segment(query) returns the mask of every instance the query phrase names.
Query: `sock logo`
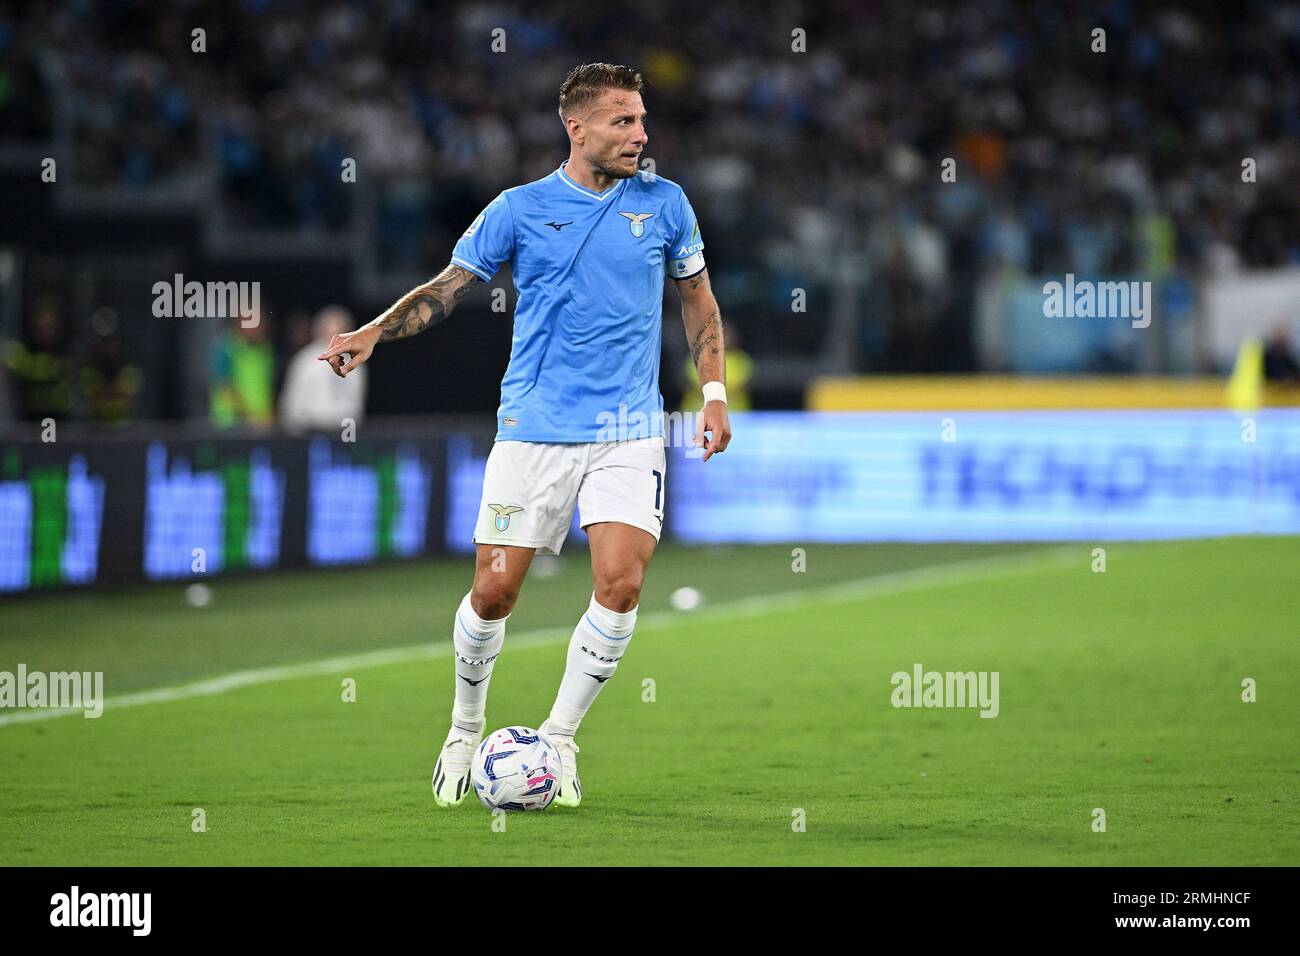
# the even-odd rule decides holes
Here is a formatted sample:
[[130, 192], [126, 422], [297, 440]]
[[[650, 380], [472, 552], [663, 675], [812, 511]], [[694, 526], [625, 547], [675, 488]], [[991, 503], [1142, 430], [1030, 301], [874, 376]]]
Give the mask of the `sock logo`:
[[456, 651], [455, 656], [457, 660], [470, 666], [485, 666], [493, 662], [499, 655], [493, 655], [484, 659], [471, 659], [465, 658]]
[[463, 680], [471, 686], [477, 686], [489, 678], [485, 677], [478, 680], [472, 680], [464, 675], [457, 675]]
[[603, 676], [592, 674], [588, 672], [584, 672], [588, 676], [593, 678], [598, 682], [603, 684], [607, 680], [609, 679], [609, 675]]
[[609, 658], [601, 656], [585, 646], [581, 646], [581, 650], [600, 661], [604, 663], [612, 663], [616, 664], [619, 660], [616, 658]]

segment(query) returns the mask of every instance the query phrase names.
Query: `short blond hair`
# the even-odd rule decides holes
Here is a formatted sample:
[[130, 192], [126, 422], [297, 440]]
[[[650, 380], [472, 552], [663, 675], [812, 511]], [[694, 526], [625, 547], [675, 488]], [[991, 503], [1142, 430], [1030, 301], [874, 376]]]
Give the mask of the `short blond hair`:
[[616, 89], [642, 93], [645, 88], [641, 74], [631, 67], [606, 63], [591, 63], [577, 66], [567, 75], [559, 90], [559, 114], [562, 120], [568, 114], [585, 106], [607, 89]]

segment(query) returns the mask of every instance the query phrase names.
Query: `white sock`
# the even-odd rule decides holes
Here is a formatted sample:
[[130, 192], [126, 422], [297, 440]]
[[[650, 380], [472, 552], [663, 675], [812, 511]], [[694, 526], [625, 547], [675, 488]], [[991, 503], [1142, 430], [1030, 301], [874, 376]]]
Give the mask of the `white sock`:
[[484, 727], [486, 699], [494, 662], [503, 647], [506, 620], [509, 616], [494, 620], [484, 620], [475, 613], [470, 602], [470, 595], [466, 594], [457, 610], [453, 628], [453, 640], [455, 651], [455, 701], [452, 714], [453, 724], [472, 733], [481, 733]]
[[569, 646], [564, 676], [548, 722], [548, 731], [564, 736], [575, 736], [580, 723], [605, 683], [614, 673], [634, 630], [637, 608], [624, 612], [613, 611], [599, 604], [593, 594], [589, 607], [577, 625]]

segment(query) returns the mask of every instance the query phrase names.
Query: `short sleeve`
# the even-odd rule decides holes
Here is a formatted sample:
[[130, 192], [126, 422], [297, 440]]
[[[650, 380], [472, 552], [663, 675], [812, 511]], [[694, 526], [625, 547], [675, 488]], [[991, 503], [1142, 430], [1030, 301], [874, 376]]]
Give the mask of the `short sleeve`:
[[687, 279], [701, 272], [705, 267], [703, 251], [704, 245], [695, 214], [683, 191], [678, 202], [678, 222], [677, 231], [666, 259], [666, 269], [669, 276], [676, 280]]
[[472, 272], [485, 282], [489, 282], [502, 264], [510, 259], [514, 250], [514, 234], [512, 217], [508, 201], [503, 193], [496, 197], [470, 225], [455, 245], [451, 259], [452, 262]]

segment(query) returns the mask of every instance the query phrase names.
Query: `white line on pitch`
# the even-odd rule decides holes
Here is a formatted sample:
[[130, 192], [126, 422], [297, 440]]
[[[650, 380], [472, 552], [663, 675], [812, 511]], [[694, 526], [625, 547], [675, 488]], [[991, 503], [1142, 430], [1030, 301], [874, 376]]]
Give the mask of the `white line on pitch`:
[[[1087, 569], [1090, 550], [1081, 544], [1008, 555], [968, 559], [862, 578], [830, 585], [737, 599], [689, 612], [657, 611], [638, 617], [637, 630], [693, 625], [713, 621], [766, 614], [891, 595], [988, 579], [1010, 572], [1046, 570], [1076, 566]], [[326, 658], [316, 661], [238, 671], [188, 684], [144, 690], [105, 699], [105, 710], [216, 695], [261, 684], [349, 672], [372, 667], [447, 656], [452, 649], [450, 641]], [[572, 628], [546, 628], [509, 636], [509, 647], [558, 643], [570, 639]], [[80, 715], [81, 709], [43, 709], [21, 710], [0, 716], [0, 726]]]

